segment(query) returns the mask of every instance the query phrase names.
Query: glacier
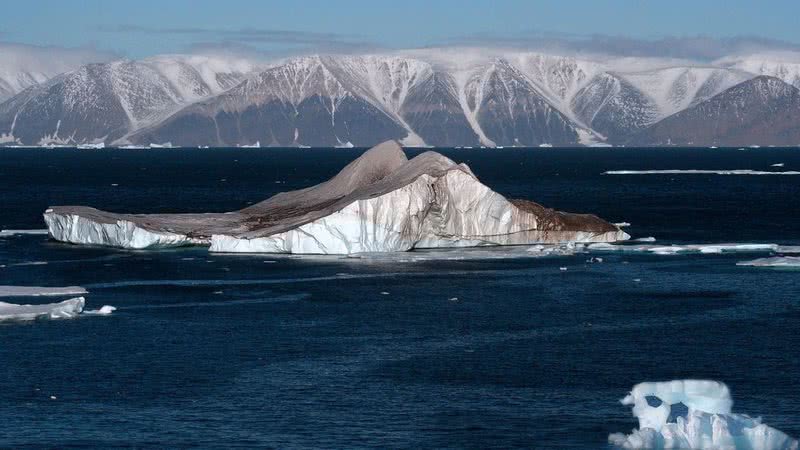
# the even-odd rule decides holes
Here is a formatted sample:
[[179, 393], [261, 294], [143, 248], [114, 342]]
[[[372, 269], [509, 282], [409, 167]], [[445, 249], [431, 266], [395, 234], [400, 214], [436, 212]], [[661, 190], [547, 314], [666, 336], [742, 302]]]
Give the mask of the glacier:
[[330, 180], [312, 187], [279, 194], [242, 210], [225, 213], [191, 214], [117, 214], [81, 206], [54, 206], [43, 213], [49, 234], [54, 239], [68, 243], [109, 246], [130, 249], [160, 248], [193, 245], [208, 245], [212, 252], [250, 253], [343, 254], [405, 251], [416, 249], [503, 245], [617, 242], [631, 237], [618, 227], [592, 215], [558, 212], [526, 200], [509, 200], [482, 184], [466, 165], [458, 164], [438, 153], [426, 152], [410, 160], [396, 141], [388, 141], [374, 147], [352, 162]]
[[[633, 415], [639, 420], [639, 429], [635, 429], [628, 435], [617, 433], [609, 435], [609, 443], [618, 448], [629, 449], [684, 449], [733, 450], [738, 449], [757, 450], [798, 450], [798, 441], [778, 430], [762, 423], [760, 419], [732, 412], [733, 403], [729, 388], [724, 383], [708, 380], [676, 380], [667, 382], [648, 382], [637, 384], [626, 397], [621, 400], [622, 405], [633, 405]], [[673, 407], [680, 404], [689, 410], [685, 415], [677, 414]]]

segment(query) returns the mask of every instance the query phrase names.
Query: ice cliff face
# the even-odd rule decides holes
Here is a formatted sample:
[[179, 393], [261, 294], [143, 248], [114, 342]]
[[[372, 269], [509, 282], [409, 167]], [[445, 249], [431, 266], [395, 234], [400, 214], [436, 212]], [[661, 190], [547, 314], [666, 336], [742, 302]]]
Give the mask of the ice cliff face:
[[[798, 450], [798, 442], [780, 431], [763, 424], [760, 419], [732, 413], [732, 401], [728, 387], [724, 383], [702, 380], [680, 380], [671, 382], [641, 383], [636, 385], [628, 396], [621, 400], [622, 405], [633, 405], [633, 414], [639, 419], [639, 428], [629, 435], [611, 434], [608, 441], [617, 448], [632, 449], [689, 449], [730, 450], [744, 449], [775, 450]], [[672, 410], [680, 403], [687, 409], [684, 414]]]
[[428, 152], [408, 160], [397, 142], [386, 142], [375, 147], [351, 163], [330, 181], [305, 189], [279, 194], [243, 210], [221, 214], [136, 215], [110, 213], [84, 207], [52, 207], [43, 214], [50, 234], [56, 240], [79, 244], [104, 245], [125, 248], [153, 248], [199, 244], [209, 244], [212, 252], [268, 252], [310, 254], [340, 254], [401, 251], [423, 248], [575, 242], [609, 242], [627, 239], [628, 235], [616, 227], [594, 216], [557, 212], [525, 200], [508, 200], [481, 183], [467, 166], [457, 164], [438, 153]]

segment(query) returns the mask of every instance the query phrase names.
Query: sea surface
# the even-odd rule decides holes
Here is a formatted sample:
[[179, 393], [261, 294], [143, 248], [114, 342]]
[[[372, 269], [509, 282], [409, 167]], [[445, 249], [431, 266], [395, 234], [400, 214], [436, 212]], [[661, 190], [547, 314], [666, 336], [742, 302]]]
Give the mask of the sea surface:
[[[694, 378], [721, 380], [732, 389], [735, 411], [763, 417], [765, 423], [800, 438], [800, 270], [737, 266], [737, 262], [776, 255], [754, 252], [656, 254], [646, 251], [600, 251], [541, 257], [524, 249], [433, 251], [360, 258], [209, 254], [203, 247], [158, 251], [130, 251], [72, 246], [51, 241], [44, 235], [0, 236], [0, 286], [85, 286], [87, 309], [116, 305], [113, 315], [0, 324], [0, 447], [67, 446], [342, 448], [561, 448], [606, 449], [608, 433], [631, 431], [638, 423], [620, 399], [638, 382]], [[655, 237], [648, 245], [743, 243], [800, 244], [800, 176], [695, 174], [607, 175], [605, 171], [679, 169], [777, 171], [800, 171], [800, 149], [567, 149], [441, 150], [456, 161], [466, 162], [485, 184], [511, 198], [527, 198], [561, 210], [594, 213], [612, 222], [630, 222], [627, 230], [634, 238]], [[236, 210], [279, 192], [323, 182], [362, 152], [354, 149], [61, 150], [0, 149], [0, 229], [43, 229], [41, 214], [49, 205], [81, 204], [121, 212], [199, 212]], [[0, 298], [11, 303], [47, 303], [68, 297]]]

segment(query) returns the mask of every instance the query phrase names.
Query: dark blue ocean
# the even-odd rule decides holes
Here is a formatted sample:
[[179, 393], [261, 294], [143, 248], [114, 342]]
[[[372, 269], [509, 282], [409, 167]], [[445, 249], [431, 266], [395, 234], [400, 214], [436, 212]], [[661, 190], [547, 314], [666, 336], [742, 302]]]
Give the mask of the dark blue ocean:
[[[587, 261], [595, 254], [528, 258], [500, 252], [424, 252], [424, 258], [367, 258], [218, 255], [199, 248], [158, 251], [125, 251], [60, 244], [39, 235], [0, 236], [0, 285], [85, 286], [88, 309], [112, 304], [119, 309], [110, 316], [0, 324], [0, 447], [131, 446], [135, 447], [410, 448], [607, 448], [608, 433], [629, 431], [637, 425], [629, 407], [618, 402], [638, 382], [707, 377], [730, 385], [735, 411], [762, 417], [767, 424], [800, 438], [800, 271], [735, 265], [769, 253], [740, 253], [659, 255], [642, 252], [606, 252], [601, 263]], [[655, 236], [658, 244], [757, 243], [800, 245], [800, 175], [603, 175], [606, 170], [700, 169], [800, 170], [800, 149], [613, 149], [443, 150], [448, 157], [467, 163], [484, 183], [508, 197], [531, 199], [559, 210], [594, 213], [612, 222], [629, 222], [633, 238]], [[279, 192], [322, 182], [360, 154], [360, 150], [324, 149], [99, 150], [0, 150], [0, 229], [43, 229], [41, 214], [49, 205], [81, 204], [121, 212], [199, 212], [235, 210]], [[0, 298], [11, 303], [47, 303], [58, 298]]]

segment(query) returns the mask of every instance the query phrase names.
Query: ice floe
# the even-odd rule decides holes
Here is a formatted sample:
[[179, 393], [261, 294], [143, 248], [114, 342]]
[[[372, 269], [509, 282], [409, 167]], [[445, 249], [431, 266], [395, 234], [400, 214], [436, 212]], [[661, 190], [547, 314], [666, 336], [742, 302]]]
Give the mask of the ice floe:
[[43, 318], [55, 319], [70, 318], [76, 317], [82, 312], [85, 302], [84, 297], [79, 297], [56, 303], [37, 305], [23, 305], [0, 302], [0, 321], [13, 320], [33, 320]]
[[48, 235], [48, 229], [5, 229], [0, 231], [0, 237], [6, 237], [22, 235]]
[[[733, 401], [728, 388], [724, 383], [707, 380], [677, 380], [666, 382], [650, 382], [637, 384], [626, 397], [621, 400], [622, 405], [633, 405], [633, 415], [639, 420], [639, 429], [634, 429], [631, 434], [616, 433], [609, 436], [609, 442], [615, 447], [627, 449], [697, 449], [732, 450], [736, 449], [759, 450], [798, 450], [798, 442], [781, 431], [762, 423], [760, 419], [732, 412]], [[683, 405], [686, 409], [683, 415], [674, 405]]]
[[40, 296], [56, 296], [79, 295], [83, 295], [88, 293], [85, 288], [78, 286], [56, 287], [21, 286], [16, 286], [0, 285], [0, 297], [17, 297]]
[[737, 265], [742, 266], [765, 267], [788, 268], [795, 268], [800, 269], [800, 257], [782, 256], [777, 256], [775, 257], [763, 258], [747, 261], [738, 262]]
[[722, 175], [800, 175], [800, 171], [762, 171], [745, 169], [731, 170], [703, 170], [699, 169], [679, 170], [616, 170], [603, 172], [606, 175], [684, 175], [699, 174]]
[[83, 315], [109, 315], [116, 311], [115, 307], [109, 305], [105, 305], [96, 310], [84, 310], [85, 302], [85, 297], [74, 298], [55, 303], [34, 305], [26, 304], [17, 304], [0, 302], [0, 321], [27, 321], [41, 319], [66, 319], [73, 318]]
[[772, 243], [730, 243], [714, 244], [654, 245], [650, 244], [632, 245], [627, 245], [603, 243], [593, 243], [585, 247], [590, 251], [606, 251], [639, 252], [656, 254], [661, 255], [672, 255], [686, 253], [714, 254], [738, 252], [781, 252], [790, 253], [800, 251], [800, 247], [794, 246], [783, 246]]

